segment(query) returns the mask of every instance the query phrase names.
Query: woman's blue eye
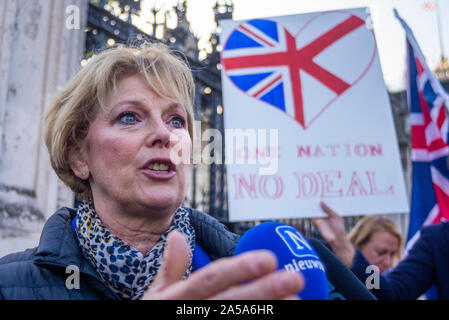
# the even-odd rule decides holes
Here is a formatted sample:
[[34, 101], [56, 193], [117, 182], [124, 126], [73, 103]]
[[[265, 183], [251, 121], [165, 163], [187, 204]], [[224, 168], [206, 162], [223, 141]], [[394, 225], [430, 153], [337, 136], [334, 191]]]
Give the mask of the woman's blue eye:
[[136, 117], [134, 114], [130, 113], [126, 113], [121, 115], [120, 116], [120, 121], [124, 124], [135, 124], [137, 122]]
[[174, 117], [176, 118], [171, 119], [171, 123], [174, 127], [179, 128], [183, 128], [185, 124], [185, 120], [184, 119], [179, 117]]

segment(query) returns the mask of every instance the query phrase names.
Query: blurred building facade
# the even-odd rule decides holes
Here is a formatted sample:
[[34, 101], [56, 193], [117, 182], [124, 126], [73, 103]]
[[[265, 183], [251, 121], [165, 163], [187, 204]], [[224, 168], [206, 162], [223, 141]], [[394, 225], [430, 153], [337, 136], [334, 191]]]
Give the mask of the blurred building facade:
[[17, 243], [17, 247], [30, 245], [34, 246], [43, 222], [57, 207], [73, 204], [73, 195], [58, 179], [50, 166], [47, 152], [41, 138], [43, 130], [43, 114], [57, 88], [65, 84], [80, 67], [79, 63], [83, 56], [85, 37], [84, 29], [88, 18], [82, 12], [87, 10], [88, 0], [64, 0], [60, 1], [34, 0], [0, 1], [0, 163], [0, 246], [1, 250], [14, 250]]

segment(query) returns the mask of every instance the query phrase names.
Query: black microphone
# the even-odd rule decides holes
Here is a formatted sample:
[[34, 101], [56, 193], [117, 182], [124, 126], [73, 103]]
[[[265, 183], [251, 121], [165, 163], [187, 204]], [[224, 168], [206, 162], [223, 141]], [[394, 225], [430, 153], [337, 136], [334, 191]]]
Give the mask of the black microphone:
[[350, 270], [337, 258], [335, 254], [328, 249], [321, 241], [312, 238], [308, 240], [318, 255], [325, 266], [328, 283], [329, 295], [329, 300], [377, 300], [376, 298]]

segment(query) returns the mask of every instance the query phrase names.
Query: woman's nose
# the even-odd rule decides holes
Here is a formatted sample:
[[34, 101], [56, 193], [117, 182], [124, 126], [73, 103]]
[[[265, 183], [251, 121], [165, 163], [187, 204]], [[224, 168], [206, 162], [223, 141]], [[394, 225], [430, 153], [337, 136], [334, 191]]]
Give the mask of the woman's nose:
[[156, 121], [152, 121], [149, 126], [147, 137], [147, 145], [153, 147], [169, 147], [170, 141], [170, 136], [171, 132], [170, 131], [162, 120], [158, 120]]
[[392, 263], [392, 257], [390, 255], [386, 255], [383, 260], [384, 265], [388, 268], [387, 269], [391, 267]]

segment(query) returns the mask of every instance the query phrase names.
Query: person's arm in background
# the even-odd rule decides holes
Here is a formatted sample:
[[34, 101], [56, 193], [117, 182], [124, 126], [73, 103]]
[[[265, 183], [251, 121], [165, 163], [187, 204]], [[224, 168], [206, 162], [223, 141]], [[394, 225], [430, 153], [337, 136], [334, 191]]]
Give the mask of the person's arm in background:
[[320, 204], [322, 209], [328, 216], [324, 218], [313, 218], [312, 220], [317, 227], [322, 237], [328, 244], [340, 260], [349, 268], [351, 268], [356, 251], [346, 235], [344, 219], [322, 201]]
[[[431, 286], [434, 272], [432, 250], [431, 232], [424, 230], [420, 238], [409, 253], [406, 259], [400, 262], [396, 268], [386, 276], [382, 276], [379, 272], [379, 284], [378, 288], [371, 288], [370, 290], [379, 299], [416, 299], [427, 290]], [[324, 218], [315, 218], [313, 221], [317, 227], [321, 235], [341, 261], [346, 264], [364, 284], [372, 284], [376, 281], [371, 281], [373, 273], [367, 270], [369, 263], [360, 251], [354, 248], [346, 235], [344, 222], [343, 218], [325, 204], [321, 202], [321, 207], [328, 217]]]

